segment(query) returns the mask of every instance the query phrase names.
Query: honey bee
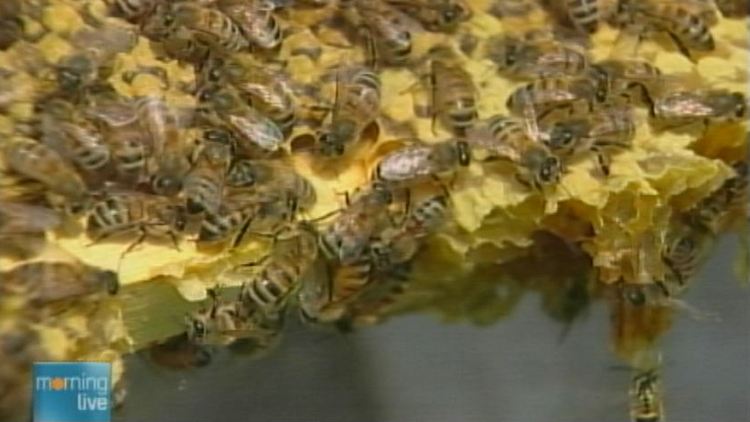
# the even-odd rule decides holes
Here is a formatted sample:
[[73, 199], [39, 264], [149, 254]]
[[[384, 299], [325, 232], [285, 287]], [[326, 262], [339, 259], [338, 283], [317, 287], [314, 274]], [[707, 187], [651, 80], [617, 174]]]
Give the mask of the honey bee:
[[349, 203], [323, 232], [320, 237], [320, 248], [329, 259], [334, 259], [345, 265], [354, 263], [363, 253], [367, 247], [372, 236], [383, 223], [383, 218], [388, 216], [389, 207], [393, 202], [393, 192], [384, 185], [375, 184], [371, 189], [356, 193], [353, 199]]
[[715, 17], [712, 7], [709, 12], [698, 2], [664, 2], [623, 0], [618, 3], [614, 18], [615, 23], [621, 26], [628, 27], [642, 28], [642, 33], [655, 32], [663, 32], [668, 35], [680, 52], [685, 56], [692, 59], [691, 50], [703, 52], [709, 52], [715, 50], [715, 42], [709, 28], [710, 23]]
[[343, 14], [350, 25], [363, 35], [368, 43], [368, 49], [375, 62], [395, 66], [406, 64], [411, 59], [412, 49], [412, 33], [415, 29], [400, 11], [381, 0], [351, 0], [348, 5], [343, 5]]
[[129, 51], [136, 45], [137, 37], [134, 31], [117, 26], [103, 26], [95, 29], [84, 29], [77, 32], [71, 37], [71, 43], [75, 48], [76, 52], [61, 58], [59, 62], [55, 65], [56, 77], [59, 89], [64, 95], [76, 98], [81, 97], [82, 91], [97, 85], [100, 79], [106, 79], [110, 71], [111, 62], [117, 54]]
[[714, 233], [719, 231], [728, 213], [735, 209], [740, 209], [747, 208], [748, 190], [748, 163], [745, 161], [737, 161], [733, 165], [736, 175], [728, 179], [715, 191], [701, 201], [692, 209], [688, 213], [687, 221], [694, 227], [706, 229]]
[[496, 115], [486, 120], [479, 131], [474, 135], [472, 147], [484, 150], [487, 155], [487, 159], [511, 162], [516, 168], [516, 180], [526, 186], [542, 191], [549, 186], [554, 186], [558, 184], [564, 171], [563, 165], [559, 158], [543, 143], [538, 141], [523, 119]]
[[279, 127], [271, 120], [252, 107], [247, 106], [239, 97], [236, 91], [227, 87], [208, 86], [200, 94], [201, 107], [209, 112], [209, 120], [224, 122], [232, 132], [240, 141], [237, 146], [238, 151], [246, 153], [251, 156], [260, 152], [267, 154], [275, 152], [280, 148], [284, 141], [284, 135]]
[[465, 0], [420, 0], [416, 1], [394, 0], [386, 0], [386, 2], [398, 8], [414, 18], [422, 24], [427, 30], [432, 31], [451, 32], [455, 30], [459, 24], [470, 19], [472, 15], [471, 9]]
[[148, 352], [148, 356], [151, 361], [165, 368], [180, 370], [187, 369], [204, 367], [211, 363], [212, 358], [210, 350], [206, 347], [190, 340], [187, 333], [184, 333], [179, 335], [172, 337], [161, 343], [149, 347]]
[[661, 381], [656, 369], [635, 372], [632, 379], [629, 393], [630, 397], [630, 416], [632, 422], [663, 422], [665, 417], [663, 403]]
[[22, 6], [19, 0], [10, 0], [0, 5], [0, 50], [5, 50], [9, 48], [17, 41], [23, 37], [24, 25], [21, 17]]
[[271, 1], [265, 0], [219, 0], [218, 5], [219, 9], [231, 19], [238, 24], [241, 29], [244, 36], [257, 46], [263, 49], [273, 49], [279, 46], [283, 40], [283, 36], [280, 24], [273, 14], [274, 5]]
[[591, 77], [596, 81], [597, 91], [602, 97], [606, 96], [608, 103], [614, 103], [619, 99], [631, 104], [633, 95], [640, 95], [640, 100], [646, 104], [649, 108], [653, 107], [653, 92], [660, 85], [666, 82], [665, 78], [660, 69], [647, 61], [637, 60], [605, 60], [593, 64], [590, 68]]
[[294, 202], [291, 207], [293, 213], [308, 210], [316, 201], [316, 193], [314, 188], [308, 180], [297, 173], [291, 167], [273, 160], [256, 160], [240, 159], [233, 163], [227, 175], [227, 185], [236, 188], [253, 188], [258, 192], [269, 194], [273, 192], [280, 193], [283, 197], [287, 197]]
[[43, 207], [11, 202], [0, 201], [0, 255], [6, 254], [23, 258], [33, 256], [44, 245], [45, 239], [44, 234], [46, 230], [52, 230], [61, 224], [61, 219], [57, 213], [51, 209]]
[[536, 0], [495, 0], [490, 4], [489, 13], [499, 18], [510, 18], [525, 17], [531, 15], [532, 13], [541, 11], [540, 6]]
[[545, 77], [565, 75], [573, 76], [581, 74], [588, 66], [588, 60], [585, 54], [577, 48], [567, 44], [555, 41], [547, 42], [532, 42], [509, 36], [496, 36], [489, 39], [487, 43], [487, 55], [496, 65], [500, 73], [517, 78]]
[[721, 12], [723, 16], [733, 18], [738, 18], [747, 16], [750, 9], [750, 5], [744, 0], [716, 0], [716, 6]]
[[604, 102], [606, 98], [606, 93], [596, 90], [594, 83], [588, 78], [551, 77], [549, 78], [541, 78], [518, 88], [508, 98], [506, 105], [512, 113], [522, 115], [527, 114], [528, 110], [534, 110], [540, 120], [556, 110], [567, 109], [571, 112], [583, 103], [589, 109], [593, 108], [594, 104]]
[[32, 306], [44, 306], [50, 304], [71, 301], [106, 292], [112, 295], [117, 294], [119, 287], [118, 276], [113, 271], [101, 270], [81, 263], [59, 262], [32, 262], [23, 264], [1, 273], [3, 282], [0, 286], [0, 292], [5, 295], [23, 296]]
[[555, 122], [544, 138], [545, 142], [555, 154], [565, 156], [574, 156], [586, 151], [595, 152], [600, 169], [605, 175], [609, 175], [610, 163], [611, 159], [606, 151], [614, 148], [621, 149], [630, 147], [635, 134], [635, 122], [627, 110], [615, 109], [608, 109], [594, 112], [589, 117], [575, 118]]
[[386, 273], [399, 265], [412, 259], [421, 245], [420, 240], [436, 231], [447, 219], [449, 213], [448, 194], [431, 195], [410, 209], [403, 222], [395, 227], [382, 231], [370, 244], [370, 259], [374, 271], [378, 274]]
[[183, 180], [189, 169], [188, 152], [188, 145], [180, 134], [178, 129], [181, 125], [177, 112], [160, 99], [149, 97], [138, 99], [135, 106], [138, 111], [139, 123], [148, 136], [153, 147], [156, 167], [151, 177], [150, 183], [154, 192], [160, 195], [174, 196], [182, 189]]
[[123, 252], [124, 256], [146, 240], [148, 236], [160, 238], [168, 237], [175, 248], [179, 250], [178, 234], [184, 231], [186, 224], [186, 217], [183, 207], [173, 204], [168, 198], [128, 192], [108, 193], [102, 199], [95, 202], [87, 219], [86, 228], [86, 234], [96, 242], [115, 236], [133, 232], [138, 233], [138, 238]]
[[566, 0], [560, 4], [562, 10], [574, 28], [584, 33], [590, 34], [596, 32], [602, 17], [602, 12], [600, 4], [600, 0]]
[[[258, 212], [258, 204], [251, 202], [224, 204], [220, 206], [217, 212], [209, 212], [205, 214], [201, 222], [198, 238], [198, 242], [211, 242], [222, 241], [228, 238], [238, 231], [244, 226], [248, 226], [256, 216]], [[239, 244], [239, 240], [233, 243]]]
[[433, 127], [437, 118], [458, 136], [463, 136], [467, 130], [476, 122], [477, 118], [476, 90], [471, 76], [463, 67], [457, 59], [456, 55], [451, 49], [439, 47], [430, 51], [430, 61], [431, 103], [433, 119]]
[[381, 182], [388, 186], [407, 186], [428, 179], [433, 179], [438, 176], [453, 173], [461, 167], [467, 167], [471, 161], [471, 152], [468, 142], [461, 140], [447, 140], [431, 144], [419, 144], [409, 145], [389, 153], [382, 157], [375, 169], [373, 178], [376, 183]]
[[148, 133], [141, 124], [138, 111], [131, 102], [118, 98], [96, 98], [86, 109], [85, 114], [97, 123], [105, 144], [109, 147], [111, 159], [117, 172], [117, 179], [139, 185], [147, 175], [148, 158], [152, 153], [154, 144]]
[[243, 284], [238, 299], [248, 308], [257, 308], [265, 315], [272, 315], [278, 313], [285, 308], [288, 301], [298, 290], [302, 279], [313, 266], [318, 256], [318, 234], [315, 228], [304, 222], [296, 224], [284, 233], [275, 233], [274, 238], [274, 245], [270, 253], [259, 262], [246, 264], [244, 266], [254, 266], [261, 265], [262, 269]]
[[[231, 145], [227, 143], [208, 141], [204, 141], [193, 167], [184, 180], [184, 194], [186, 198], [186, 210], [193, 215], [205, 211], [214, 213], [218, 211], [223, 195], [224, 179], [232, 158]], [[210, 139], [213, 133], [213, 129], [207, 129], [205, 137]]]
[[662, 253], [662, 259], [672, 277], [665, 278], [665, 286], [669, 292], [669, 296], [676, 296], [684, 290], [689, 280], [696, 275], [701, 260], [704, 256], [705, 247], [708, 239], [707, 235], [688, 227], [681, 227], [674, 229], [668, 233]]
[[246, 307], [239, 299], [229, 300], [222, 299], [214, 288], [208, 291], [212, 303], [210, 307], [200, 309], [187, 315], [185, 319], [187, 330], [185, 334], [189, 342], [198, 347], [214, 344], [228, 346], [234, 350], [236, 345], [245, 348], [247, 341], [252, 341], [253, 349], [265, 349], [271, 346], [283, 327], [284, 317], [283, 313], [267, 314], [262, 314], [258, 309]]
[[703, 91], [677, 91], [668, 93], [656, 99], [651, 114], [655, 121], [677, 127], [693, 123], [697, 121], [702, 121], [706, 124], [715, 123], [735, 122], [747, 117], [747, 100], [741, 92], [732, 92], [725, 90], [705, 90]]
[[198, 42], [227, 53], [248, 50], [249, 42], [245, 37], [241, 28], [229, 17], [221, 11], [188, 3], [177, 3], [171, 7], [163, 19], [169, 20], [174, 19], [172, 26], [183, 27], [188, 29], [194, 38]]
[[41, 118], [43, 141], [85, 171], [90, 172], [100, 171], [110, 163], [110, 150], [104, 142], [100, 133], [85, 121], [81, 119], [75, 119], [72, 104], [62, 101], [57, 101], [52, 104], [47, 104], [45, 112]]
[[232, 84], [250, 105], [271, 118], [279, 127], [286, 136], [291, 132], [296, 121], [294, 99], [285, 77], [267, 67], [234, 58], [216, 58], [212, 59], [206, 67], [205, 79], [211, 84], [219, 83], [225, 81]]
[[120, 16], [131, 22], [137, 22], [154, 12], [158, 4], [158, 0], [107, 0], [107, 2], [116, 16]]
[[[339, 156], [344, 154], [348, 146], [357, 142], [363, 130], [374, 121], [379, 112], [381, 83], [378, 74], [366, 68], [337, 71], [335, 102], [332, 109], [330, 121], [317, 135], [319, 152], [325, 156]], [[339, 79], [342, 72], [344, 76], [344, 82]]]
[[450, 213], [449, 204], [449, 194], [445, 193], [431, 196], [416, 205], [410, 212], [407, 218], [399, 230], [402, 237], [406, 236], [413, 239], [420, 239], [433, 233], [446, 221]]
[[5, 156], [6, 162], [10, 169], [23, 176], [41, 183], [51, 191], [60, 195], [72, 202], [73, 208], [85, 206], [89, 198], [89, 191], [83, 180], [74, 167], [54, 150], [48, 146], [28, 138], [15, 138], [5, 145]]

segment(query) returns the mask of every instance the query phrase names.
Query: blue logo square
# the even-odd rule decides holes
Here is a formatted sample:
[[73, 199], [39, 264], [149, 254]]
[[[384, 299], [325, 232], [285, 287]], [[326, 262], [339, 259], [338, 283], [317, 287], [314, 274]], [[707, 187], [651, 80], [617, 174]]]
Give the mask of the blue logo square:
[[33, 394], [33, 422], [109, 422], [111, 418], [111, 364], [102, 362], [44, 362], [34, 364], [32, 384]]

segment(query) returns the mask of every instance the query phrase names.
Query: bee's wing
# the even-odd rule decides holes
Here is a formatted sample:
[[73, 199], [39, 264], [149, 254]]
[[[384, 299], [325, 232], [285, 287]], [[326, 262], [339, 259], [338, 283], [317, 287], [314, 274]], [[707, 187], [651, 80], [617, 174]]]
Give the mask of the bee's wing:
[[24, 233], [48, 230], [57, 227], [61, 222], [60, 215], [51, 209], [43, 207], [24, 204], [0, 201], [0, 232], [8, 234], [11, 233]]
[[136, 110], [132, 102], [118, 99], [96, 99], [84, 109], [84, 114], [88, 117], [112, 127], [119, 127], [128, 125], [134, 123], [138, 117]]
[[134, 47], [137, 41], [137, 34], [131, 28], [123, 27], [116, 25], [108, 25], [96, 29], [90, 28], [81, 29], [71, 36], [71, 43], [74, 47], [91, 52], [96, 58], [102, 61], [112, 57], [116, 54], [129, 51]]

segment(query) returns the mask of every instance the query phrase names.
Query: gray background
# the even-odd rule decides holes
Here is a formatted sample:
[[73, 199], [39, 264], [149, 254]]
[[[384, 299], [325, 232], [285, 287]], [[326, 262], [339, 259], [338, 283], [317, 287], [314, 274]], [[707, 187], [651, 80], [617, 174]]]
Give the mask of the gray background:
[[[416, 421], [627, 422], [627, 391], [629, 372], [613, 368], [620, 364], [609, 350], [609, 315], [603, 304], [594, 305], [586, 318], [578, 321], [562, 344], [558, 341], [562, 326], [542, 314], [537, 296], [528, 295], [512, 316], [488, 329], [462, 325], [443, 325], [434, 316], [422, 315], [394, 318], [386, 324], [346, 336], [294, 327], [274, 354], [261, 359], [242, 359], [227, 354], [218, 356], [212, 366], [188, 372], [175, 372], [159, 368], [138, 355], [128, 359], [129, 394], [124, 409], [115, 416], [118, 421], [255, 421], [273, 422], [356, 421], [412, 422]], [[739, 286], [731, 271], [737, 244], [725, 238], [685, 299], [696, 308], [719, 313], [721, 321], [697, 321], [682, 313], [664, 341], [667, 420], [685, 422], [750, 421], [750, 296], [747, 289]]]

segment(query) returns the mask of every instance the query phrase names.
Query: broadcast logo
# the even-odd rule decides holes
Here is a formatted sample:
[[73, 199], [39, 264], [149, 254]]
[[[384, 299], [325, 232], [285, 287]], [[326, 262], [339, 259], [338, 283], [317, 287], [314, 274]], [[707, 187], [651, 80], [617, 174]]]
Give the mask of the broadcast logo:
[[34, 364], [33, 373], [33, 422], [109, 422], [111, 414], [111, 395], [110, 384], [111, 364], [100, 362], [46, 362]]

